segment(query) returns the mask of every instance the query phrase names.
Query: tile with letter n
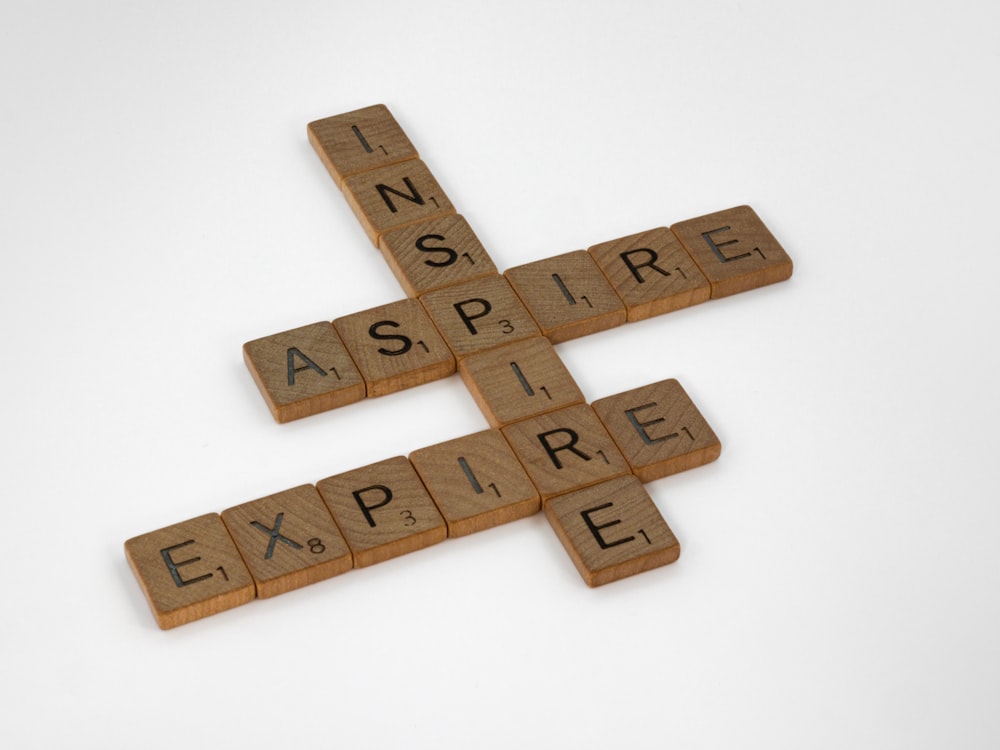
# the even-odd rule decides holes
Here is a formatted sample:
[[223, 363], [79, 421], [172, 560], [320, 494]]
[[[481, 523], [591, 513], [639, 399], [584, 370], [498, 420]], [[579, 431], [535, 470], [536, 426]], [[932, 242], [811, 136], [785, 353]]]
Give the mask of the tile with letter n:
[[255, 598], [254, 582], [219, 515], [211, 513], [129, 539], [124, 545], [126, 557], [148, 601], [159, 628], [168, 629], [248, 603]]
[[400, 456], [326, 478], [317, 483], [317, 488], [343, 534], [353, 554], [355, 568], [365, 567], [436, 544], [447, 538], [447, 527], [440, 513], [408, 459]]
[[680, 552], [679, 543], [638, 478], [631, 474], [551, 499], [545, 506], [545, 512], [553, 528], [585, 582], [590, 586], [595, 587], [671, 563], [678, 559]]

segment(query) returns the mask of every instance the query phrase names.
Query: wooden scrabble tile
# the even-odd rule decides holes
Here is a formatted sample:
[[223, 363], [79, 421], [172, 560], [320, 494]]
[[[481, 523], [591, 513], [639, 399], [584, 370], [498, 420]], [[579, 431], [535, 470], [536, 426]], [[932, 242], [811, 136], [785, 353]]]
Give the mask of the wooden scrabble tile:
[[501, 430], [545, 501], [554, 496], [585, 487], [629, 472], [628, 464], [591, 407], [585, 404], [580, 404], [511, 424]]
[[485, 276], [497, 275], [497, 268], [465, 219], [459, 215], [452, 215], [386, 232], [380, 236], [379, 247], [392, 271], [408, 296], [415, 297], [432, 290]]
[[317, 488], [352, 550], [356, 568], [372, 565], [443, 541], [447, 535], [446, 524], [410, 462], [404, 457], [396, 457], [330, 477], [317, 483]]
[[362, 377], [333, 326], [328, 322], [320, 322], [248, 342], [243, 347], [244, 360], [276, 421], [283, 423], [355, 402], [365, 398], [366, 391]]
[[347, 545], [314, 486], [303, 485], [224, 510], [221, 517], [254, 578], [258, 598], [267, 598], [332, 577], [352, 569], [352, 557]]
[[621, 325], [626, 322], [625, 306], [591, 256], [582, 249], [508, 269], [504, 275], [536, 321], [545, 336], [554, 344]]
[[418, 158], [417, 151], [385, 105], [376, 105], [309, 123], [307, 129], [309, 140], [339, 188], [347, 176], [407, 160]]
[[540, 510], [540, 497], [504, 438], [497, 430], [488, 430], [418, 450], [410, 454], [410, 460], [447, 523], [449, 537], [457, 537], [477, 532], [532, 515]]
[[436, 180], [423, 162], [419, 160], [411, 160], [347, 177], [342, 184], [344, 196], [372, 242], [378, 248], [381, 233], [404, 226], [455, 213], [454, 207]]
[[625, 304], [629, 323], [641, 320], [706, 301], [710, 298], [711, 288], [708, 281], [672, 232], [665, 226], [591, 246], [587, 251], [595, 260]]
[[622, 451], [632, 470], [644, 483], [714, 461], [721, 454], [721, 443], [713, 431], [677, 380], [669, 379], [597, 400], [591, 404]]
[[504, 278], [496, 275], [459, 284], [425, 294], [420, 299], [456, 357], [461, 358], [477, 352], [540, 334], [537, 324]]
[[584, 580], [590, 586], [595, 587], [671, 563], [679, 559], [680, 545], [641, 483], [635, 476], [628, 475], [551, 499], [544, 508], [552, 526]]
[[584, 395], [548, 340], [540, 335], [465, 357], [459, 361], [459, 371], [471, 394], [491, 426], [497, 427], [585, 401]]
[[750, 206], [740, 206], [675, 224], [671, 229], [712, 284], [712, 298], [719, 298], [788, 279], [793, 271], [792, 261]]
[[219, 515], [211, 513], [129, 539], [124, 546], [127, 559], [148, 601], [160, 629], [169, 629], [247, 603], [255, 598], [254, 582]]
[[367, 396], [372, 397], [384, 395], [445, 377], [455, 372], [455, 359], [422, 306], [417, 300], [406, 299], [336, 319], [332, 322], [366, 382]]

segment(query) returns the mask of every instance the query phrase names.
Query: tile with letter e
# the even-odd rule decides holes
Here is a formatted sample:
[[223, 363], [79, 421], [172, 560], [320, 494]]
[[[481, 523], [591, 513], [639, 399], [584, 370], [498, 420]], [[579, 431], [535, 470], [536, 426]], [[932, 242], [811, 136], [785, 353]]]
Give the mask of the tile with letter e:
[[456, 371], [454, 358], [426, 312], [417, 300], [406, 299], [335, 319], [333, 324], [364, 379], [368, 397], [376, 397], [446, 377]]
[[553, 528], [585, 582], [592, 588], [671, 563], [679, 558], [680, 545], [638, 478], [628, 475], [551, 499], [545, 506], [545, 512]]
[[629, 322], [634, 322], [707, 301], [710, 297], [711, 289], [709, 282], [672, 232], [665, 226], [591, 246], [588, 250], [625, 304]]
[[347, 545], [314, 486], [303, 485], [224, 510], [221, 516], [253, 577], [259, 598], [272, 597], [352, 570], [352, 557]]
[[445, 522], [410, 462], [404, 457], [396, 457], [320, 480], [317, 488], [353, 552], [355, 568], [364, 567], [415, 551], [442, 541], [447, 537], [447, 528]]
[[671, 229], [711, 283], [713, 299], [749, 290], [788, 279], [793, 271], [793, 262], [750, 206], [740, 206], [674, 224]]
[[721, 442], [677, 380], [669, 379], [594, 401], [592, 406], [622, 451], [633, 471], [642, 481], [647, 482], [714, 461], [721, 454]]
[[365, 398], [366, 390], [362, 377], [333, 326], [328, 322], [320, 322], [247, 342], [243, 347], [245, 363], [277, 422], [282, 423], [353, 403]]
[[625, 306], [591, 256], [582, 249], [508, 269], [504, 275], [537, 322], [544, 335], [553, 343], [558, 343], [621, 325], [626, 322]]
[[147, 599], [159, 628], [168, 629], [245, 604], [255, 598], [254, 582], [219, 515], [210, 513], [130, 539], [124, 544], [126, 557]]
[[487, 430], [418, 450], [410, 454], [410, 460], [447, 523], [449, 537], [457, 537], [477, 532], [532, 515], [540, 510], [540, 496], [502, 435], [497, 430]]

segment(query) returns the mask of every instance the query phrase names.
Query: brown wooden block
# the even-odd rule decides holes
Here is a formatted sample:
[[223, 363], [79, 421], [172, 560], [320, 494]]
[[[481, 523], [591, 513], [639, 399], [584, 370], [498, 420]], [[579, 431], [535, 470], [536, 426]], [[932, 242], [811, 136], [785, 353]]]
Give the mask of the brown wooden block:
[[408, 296], [415, 297], [432, 290], [481, 277], [497, 275], [497, 268], [465, 219], [459, 215], [452, 215], [383, 233], [379, 241], [379, 247], [392, 271]]
[[410, 454], [410, 460], [447, 523], [449, 537], [457, 537], [477, 532], [532, 515], [540, 510], [540, 496], [502, 435], [497, 430], [487, 430], [418, 450]]
[[545, 507], [547, 517], [581, 575], [589, 586], [595, 587], [671, 563], [679, 559], [680, 545], [641, 483], [635, 476], [628, 475], [551, 499]]
[[380, 104], [311, 122], [307, 127], [309, 140], [339, 188], [347, 176], [419, 157], [417, 151], [385, 105]]
[[404, 457], [396, 457], [330, 477], [317, 483], [317, 488], [352, 550], [356, 569], [421, 549], [444, 540], [448, 534], [446, 524], [410, 462]]
[[320, 322], [248, 342], [243, 347], [244, 360], [276, 421], [283, 423], [355, 402], [365, 398], [365, 385], [360, 374], [333, 326], [328, 322]]
[[345, 179], [342, 185], [344, 196], [372, 242], [378, 248], [381, 233], [408, 225], [455, 213], [454, 207], [424, 163], [419, 160], [411, 160], [354, 175]]
[[632, 470], [644, 483], [714, 461], [721, 454], [721, 443], [709, 425], [677, 380], [669, 379], [597, 400], [592, 406], [622, 451]]
[[508, 269], [504, 275], [536, 321], [544, 334], [554, 344], [621, 325], [626, 322], [625, 306], [591, 256], [583, 250], [579, 250]]
[[168, 629], [245, 604], [255, 598], [254, 582], [219, 515], [211, 513], [129, 539], [124, 546], [127, 559], [149, 603], [159, 628]]
[[352, 569], [352, 556], [344, 539], [315, 488], [311, 485], [303, 485], [224, 510], [221, 516], [253, 577], [259, 599], [274, 596], [338, 575]]
[[592, 246], [588, 250], [625, 304], [629, 323], [641, 320], [706, 301], [710, 298], [711, 287], [704, 275], [690, 257], [674, 234], [665, 226]]
[[471, 394], [491, 426], [498, 427], [533, 416], [585, 401], [584, 395], [548, 340], [540, 335], [463, 358], [459, 362], [459, 371]]
[[793, 265], [790, 258], [750, 206], [740, 206], [674, 224], [671, 229], [712, 284], [712, 298], [719, 298], [788, 279], [792, 275]]
[[582, 403], [506, 426], [501, 430], [545, 501], [554, 496], [585, 487], [629, 472], [628, 464], [592, 408]]
[[384, 395], [445, 377], [455, 372], [455, 360], [427, 313], [417, 300], [406, 299], [336, 319], [333, 324], [364, 379], [369, 398]]

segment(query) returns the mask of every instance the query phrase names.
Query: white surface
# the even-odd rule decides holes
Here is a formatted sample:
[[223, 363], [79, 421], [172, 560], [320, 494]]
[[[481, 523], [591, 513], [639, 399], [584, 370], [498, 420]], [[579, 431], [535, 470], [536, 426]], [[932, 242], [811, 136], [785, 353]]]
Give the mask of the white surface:
[[[359, 747], [996, 748], [1000, 742], [1000, 567], [995, 549], [998, 509], [997, 183], [1000, 92], [999, 11], [991, 3], [616, 3], [253, 3], [5, 3], [0, 11], [2, 332], [4, 581], [0, 707], [5, 747]], [[590, 400], [671, 376], [683, 382], [725, 444], [718, 463], [651, 484], [651, 492], [685, 548], [677, 564], [593, 591], [583, 584], [542, 515], [165, 632], [158, 631], [121, 552], [125, 538], [485, 427], [458, 377], [279, 427], [271, 419], [240, 359], [243, 341], [401, 298], [401, 292], [306, 141], [307, 121], [385, 101], [502, 269], [745, 202], [754, 206], [796, 262], [791, 281], [561, 345], [559, 349]]]

